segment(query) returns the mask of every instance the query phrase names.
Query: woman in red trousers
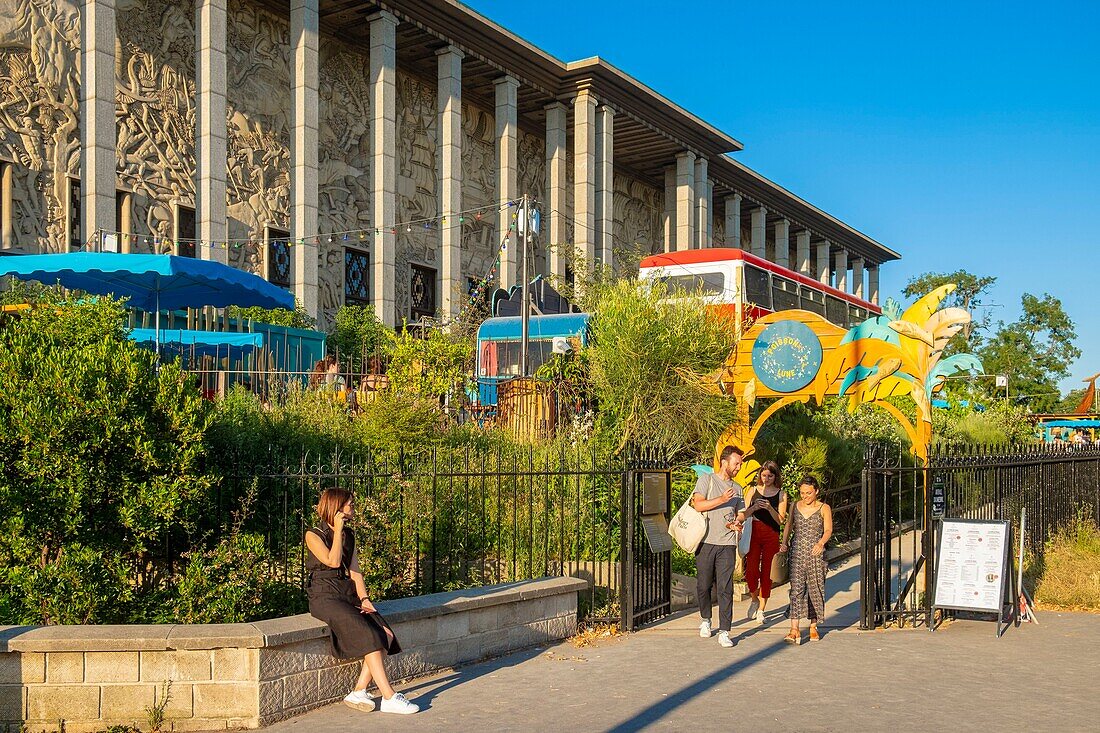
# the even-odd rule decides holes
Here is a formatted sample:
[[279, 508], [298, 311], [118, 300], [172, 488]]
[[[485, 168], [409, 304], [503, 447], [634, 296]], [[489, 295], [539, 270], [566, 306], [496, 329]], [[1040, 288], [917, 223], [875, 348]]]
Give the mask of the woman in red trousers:
[[750, 547], [745, 559], [745, 578], [751, 597], [748, 613], [748, 619], [762, 626], [764, 622], [764, 614], [771, 592], [771, 571], [773, 559], [779, 550], [780, 538], [780, 527], [785, 520], [788, 506], [786, 492], [782, 490], [779, 466], [773, 461], [766, 461], [758, 473], [757, 483], [751, 488], [746, 500], [746, 515], [754, 518], [750, 539]]

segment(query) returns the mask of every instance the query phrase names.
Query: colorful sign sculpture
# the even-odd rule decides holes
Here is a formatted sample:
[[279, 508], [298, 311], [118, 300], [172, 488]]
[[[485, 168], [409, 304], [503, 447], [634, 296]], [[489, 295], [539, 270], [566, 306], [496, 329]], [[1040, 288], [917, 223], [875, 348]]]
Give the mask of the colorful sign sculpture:
[[[945, 285], [924, 296], [902, 313], [897, 305], [889, 302], [883, 313], [845, 330], [814, 313], [798, 310], [780, 311], [759, 319], [745, 332], [722, 370], [714, 376], [722, 392], [738, 400], [738, 420], [726, 430], [717, 445], [735, 444], [750, 456], [762, 425], [779, 410], [792, 403], [813, 400], [820, 405], [827, 396], [848, 397], [850, 410], [865, 402], [884, 408], [901, 424], [911, 442], [914, 455], [926, 460], [931, 438], [931, 396], [943, 388], [946, 378], [961, 371], [980, 372], [983, 366], [973, 354], [959, 354], [941, 359], [944, 347], [971, 319], [969, 312], [960, 308], [938, 309], [947, 295], [955, 290], [955, 285]], [[888, 399], [909, 396], [916, 405], [915, 422]], [[754, 418], [750, 418], [757, 398], [778, 398]]]

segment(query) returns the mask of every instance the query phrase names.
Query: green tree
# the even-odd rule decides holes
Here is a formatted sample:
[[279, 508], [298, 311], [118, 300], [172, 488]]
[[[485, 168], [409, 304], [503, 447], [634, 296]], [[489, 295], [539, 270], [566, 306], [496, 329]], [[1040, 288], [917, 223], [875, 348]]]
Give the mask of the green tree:
[[268, 324], [301, 329], [312, 329], [316, 327], [316, 320], [307, 313], [300, 305], [296, 305], [294, 310], [280, 308], [270, 309], [259, 307], [245, 307], [231, 306], [226, 310], [229, 317], [259, 322]]
[[[1018, 401], [1025, 402], [1036, 412], [1046, 412], [1056, 408], [1061, 399], [1058, 383], [1069, 375], [1070, 366], [1081, 354], [1075, 344], [1076, 334], [1073, 322], [1065, 312], [1059, 299], [1048, 294], [1039, 297], [1026, 293], [1022, 297], [1022, 315], [1010, 324], [1001, 323], [995, 333], [980, 350], [979, 354], [987, 373], [1008, 375], [1010, 395], [1015, 395]], [[987, 384], [985, 388], [990, 397], [996, 396], [996, 390]]]

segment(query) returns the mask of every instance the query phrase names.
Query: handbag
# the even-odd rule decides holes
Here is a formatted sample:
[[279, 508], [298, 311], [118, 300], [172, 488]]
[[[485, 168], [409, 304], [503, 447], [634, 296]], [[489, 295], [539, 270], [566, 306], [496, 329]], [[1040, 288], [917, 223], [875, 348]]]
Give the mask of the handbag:
[[705, 536], [708, 528], [708, 520], [706, 516], [693, 508], [691, 496], [688, 500], [683, 504], [673, 517], [670, 523], [668, 532], [677, 545], [687, 552], [694, 554]]

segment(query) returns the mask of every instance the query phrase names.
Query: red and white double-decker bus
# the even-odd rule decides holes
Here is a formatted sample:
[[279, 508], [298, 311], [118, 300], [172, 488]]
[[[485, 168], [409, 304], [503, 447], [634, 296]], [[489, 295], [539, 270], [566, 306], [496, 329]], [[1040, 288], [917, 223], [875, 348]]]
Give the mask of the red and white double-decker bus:
[[766, 314], [782, 310], [799, 309], [818, 313], [836, 325], [846, 328], [882, 313], [879, 306], [739, 249], [731, 248], [705, 248], [654, 255], [644, 258], [640, 264], [640, 279], [660, 279], [672, 290], [700, 291], [716, 309], [740, 322], [746, 318], [754, 319]]

